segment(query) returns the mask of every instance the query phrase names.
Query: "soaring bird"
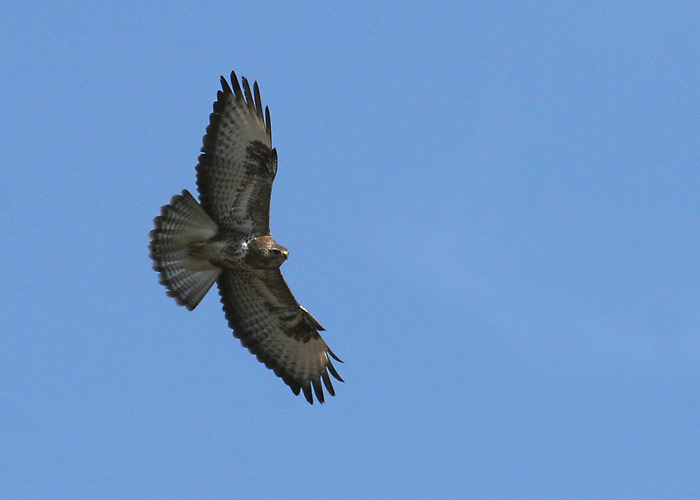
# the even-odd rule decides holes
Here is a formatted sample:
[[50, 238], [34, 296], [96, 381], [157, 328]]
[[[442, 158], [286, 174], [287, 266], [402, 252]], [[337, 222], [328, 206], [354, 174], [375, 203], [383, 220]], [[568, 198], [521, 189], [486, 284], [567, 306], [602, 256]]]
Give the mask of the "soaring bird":
[[343, 381], [333, 365], [332, 359], [341, 362], [318, 333], [325, 328], [294, 298], [279, 269], [288, 256], [288, 250], [273, 240], [269, 225], [271, 188], [277, 171], [277, 151], [272, 146], [269, 108], [262, 106], [258, 84], [254, 83], [252, 93], [248, 80], [244, 77], [239, 84], [236, 74], [231, 72], [231, 85], [221, 76], [222, 89], [217, 93], [196, 168], [199, 202], [186, 190], [172, 198], [155, 219], [149, 249], [160, 281], [178, 304], [193, 310], [216, 281], [226, 318], [235, 338], [287, 384], [296, 396], [302, 392], [309, 403], [313, 404], [313, 393], [319, 402], [324, 403], [323, 384], [330, 395], [336, 395], [330, 377]]

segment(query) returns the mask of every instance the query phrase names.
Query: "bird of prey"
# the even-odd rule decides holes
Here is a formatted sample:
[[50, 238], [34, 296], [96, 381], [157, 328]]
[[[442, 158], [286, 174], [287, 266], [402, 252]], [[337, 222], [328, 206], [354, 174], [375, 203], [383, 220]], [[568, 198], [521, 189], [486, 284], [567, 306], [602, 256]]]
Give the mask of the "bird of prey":
[[309, 403], [313, 404], [313, 393], [319, 402], [325, 402], [322, 382], [329, 394], [336, 395], [329, 375], [342, 382], [330, 359], [342, 362], [331, 350], [319, 334], [324, 329], [314, 317], [296, 301], [280, 271], [280, 266], [288, 258], [288, 250], [276, 242], [270, 233], [269, 220], [271, 190], [277, 169], [277, 152], [272, 146], [269, 108], [262, 106], [257, 82], [251, 88], [245, 76], [240, 82], [233, 71], [230, 86], [223, 76], [204, 137], [196, 171], [199, 202], [186, 190], [172, 198], [155, 219], [149, 249], [160, 281], [178, 304], [193, 310], [216, 281], [226, 318], [234, 336], [252, 353], [287, 384], [296, 396], [302, 392]]

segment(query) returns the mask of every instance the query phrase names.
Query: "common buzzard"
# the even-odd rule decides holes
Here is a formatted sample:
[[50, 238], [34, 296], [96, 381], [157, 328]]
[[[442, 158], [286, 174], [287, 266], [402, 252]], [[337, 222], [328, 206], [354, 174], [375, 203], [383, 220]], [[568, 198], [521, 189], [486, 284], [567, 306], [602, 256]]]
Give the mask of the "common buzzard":
[[270, 113], [266, 106], [263, 112], [258, 84], [254, 83], [252, 92], [246, 77], [240, 86], [236, 74], [231, 72], [231, 87], [223, 77], [204, 137], [196, 171], [199, 204], [187, 190], [173, 197], [154, 220], [155, 229], [150, 232], [150, 255], [161, 282], [178, 304], [193, 310], [216, 281], [228, 325], [244, 346], [287, 384], [297, 396], [301, 391], [309, 403], [313, 404], [313, 393], [321, 404], [324, 398], [321, 380], [330, 394], [335, 395], [330, 376], [342, 381], [330, 359], [341, 361], [331, 350], [318, 333], [324, 329], [314, 317], [295, 300], [279, 269], [288, 256], [288, 251], [274, 240], [270, 233], [269, 218], [271, 188], [277, 169], [277, 151], [272, 147]]

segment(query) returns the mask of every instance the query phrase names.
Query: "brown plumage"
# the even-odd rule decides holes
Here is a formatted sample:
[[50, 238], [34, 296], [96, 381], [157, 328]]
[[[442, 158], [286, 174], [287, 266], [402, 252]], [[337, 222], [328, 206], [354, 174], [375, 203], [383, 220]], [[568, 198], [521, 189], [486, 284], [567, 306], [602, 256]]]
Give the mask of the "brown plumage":
[[340, 361], [325, 343], [319, 333], [323, 328], [294, 298], [279, 269], [288, 256], [287, 249], [276, 243], [270, 234], [269, 219], [271, 187], [277, 170], [277, 151], [272, 148], [270, 116], [268, 108], [263, 111], [257, 81], [252, 90], [244, 77], [240, 87], [236, 74], [231, 72], [231, 86], [221, 77], [222, 90], [217, 94], [196, 169], [200, 204], [186, 190], [172, 198], [154, 221], [155, 229], [151, 231], [150, 255], [161, 282], [178, 304], [193, 310], [216, 281], [225, 315], [234, 334], [257, 358], [286, 382], [295, 394], [302, 392], [309, 403], [315, 399], [324, 403], [323, 385], [332, 396], [335, 392], [329, 374], [342, 382], [330, 359]]

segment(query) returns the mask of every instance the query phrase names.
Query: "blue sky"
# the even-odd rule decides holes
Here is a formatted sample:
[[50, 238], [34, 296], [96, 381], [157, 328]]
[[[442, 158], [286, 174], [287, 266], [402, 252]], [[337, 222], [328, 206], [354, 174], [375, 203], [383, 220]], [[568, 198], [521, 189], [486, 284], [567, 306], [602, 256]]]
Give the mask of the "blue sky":
[[[700, 499], [700, 55], [700, 5], [690, 2], [357, 2], [347, 5], [254, 2], [46, 3], [6, 2], [0, 8], [1, 63], [0, 122], [3, 298], [0, 319], [0, 495], [4, 498], [245, 498]], [[345, 363], [338, 368], [346, 381], [324, 405], [308, 406], [232, 338], [214, 291], [193, 313], [174, 305], [150, 267], [147, 248], [152, 219], [173, 194], [195, 187], [194, 167], [220, 75], [233, 71], [259, 81], [264, 103], [270, 106], [280, 165], [273, 193], [271, 222], [274, 237], [292, 253], [282, 269], [298, 300], [327, 328], [325, 339]]]

